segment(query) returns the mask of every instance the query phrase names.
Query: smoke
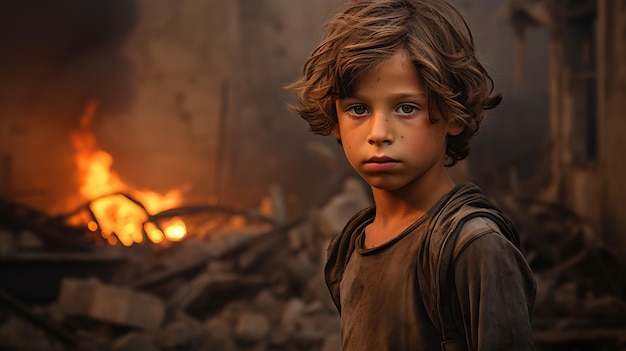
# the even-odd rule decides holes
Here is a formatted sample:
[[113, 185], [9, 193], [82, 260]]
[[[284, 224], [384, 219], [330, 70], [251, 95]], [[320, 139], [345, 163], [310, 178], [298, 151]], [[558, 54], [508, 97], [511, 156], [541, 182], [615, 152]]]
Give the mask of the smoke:
[[[80, 115], [86, 101], [96, 96], [103, 100], [101, 105], [114, 110], [122, 109], [127, 105], [132, 89], [128, 78], [131, 68], [119, 50], [119, 45], [132, 29], [137, 17], [135, 2], [124, 0], [99, 0], [81, 1], [73, 0], [43, 1], [27, 1], [4, 2], [0, 11], [0, 47], [3, 53], [0, 59], [0, 111], [3, 119], [42, 117], [63, 123], [74, 122]], [[45, 114], [38, 110], [45, 109]]]
[[121, 45], [134, 26], [137, 19], [137, 9], [134, 0], [92, 0], [88, 1], [70, 0], [27, 0], [1, 2], [0, 7], [0, 109], [0, 154], [5, 161], [0, 171], [5, 179], [2, 194], [46, 209], [59, 198], [76, 189], [72, 175], [70, 132], [75, 127], [88, 101], [98, 97], [101, 108], [100, 112], [115, 113], [126, 109], [133, 96], [131, 75], [132, 67], [122, 53]]

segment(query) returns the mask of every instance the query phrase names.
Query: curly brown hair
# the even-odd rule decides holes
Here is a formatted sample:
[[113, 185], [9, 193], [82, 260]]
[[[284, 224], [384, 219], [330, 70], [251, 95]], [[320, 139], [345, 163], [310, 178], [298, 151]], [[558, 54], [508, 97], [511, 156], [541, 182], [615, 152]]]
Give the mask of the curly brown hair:
[[348, 0], [325, 25], [326, 37], [314, 50], [305, 63], [303, 77], [286, 87], [295, 91], [296, 102], [288, 107], [307, 121], [311, 132], [328, 136], [338, 124], [335, 100], [351, 96], [359, 79], [365, 72], [375, 67], [401, 49], [405, 50], [420, 73], [429, 91], [429, 109], [440, 113], [430, 113], [432, 123], [436, 122], [436, 115], [441, 115], [444, 120], [453, 125], [465, 125], [463, 131], [458, 135], [448, 137], [447, 147], [448, 167], [467, 157], [469, 153], [469, 140], [478, 130], [486, 110], [497, 107], [503, 96], [493, 93], [493, 80], [476, 56], [472, 34], [463, 17], [449, 0]]

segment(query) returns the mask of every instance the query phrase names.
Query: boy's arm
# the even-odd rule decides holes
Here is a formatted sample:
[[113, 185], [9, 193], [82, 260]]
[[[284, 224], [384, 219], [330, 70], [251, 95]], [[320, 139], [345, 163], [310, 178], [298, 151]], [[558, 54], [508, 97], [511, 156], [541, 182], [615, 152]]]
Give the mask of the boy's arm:
[[454, 256], [455, 288], [459, 302], [463, 328], [466, 334], [468, 349], [484, 351], [491, 350], [535, 350], [532, 335], [531, 321], [536, 291], [535, 281], [530, 268], [521, 252], [501, 234], [497, 232], [497, 226], [490, 221], [482, 218], [477, 218], [472, 221], [485, 221], [482, 230], [464, 238], [460, 237], [462, 246]]

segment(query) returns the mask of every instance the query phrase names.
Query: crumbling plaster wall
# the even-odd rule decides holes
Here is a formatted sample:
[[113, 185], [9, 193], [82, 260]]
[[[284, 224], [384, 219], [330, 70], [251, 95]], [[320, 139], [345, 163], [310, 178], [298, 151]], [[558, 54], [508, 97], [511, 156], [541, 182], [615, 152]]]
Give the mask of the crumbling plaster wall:
[[607, 227], [610, 231], [608, 234], [612, 237], [611, 241], [616, 243], [622, 252], [626, 252], [626, 162], [624, 162], [626, 153], [626, 138], [623, 136], [626, 131], [626, 79], [622, 75], [620, 87], [614, 86], [612, 90], [607, 96], [607, 113], [606, 128], [607, 132], [605, 137], [604, 146], [607, 151], [606, 162], [607, 166], [606, 185], [605, 219], [607, 223]]
[[626, 164], [624, 158], [626, 147], [624, 110], [626, 109], [626, 70], [622, 59], [626, 56], [622, 48], [626, 47], [626, 33], [624, 29], [624, 10], [618, 6], [619, 2], [600, 1], [598, 9], [598, 66], [597, 70], [598, 106], [598, 155], [596, 159], [581, 163], [577, 158], [575, 148], [580, 146], [587, 130], [575, 118], [576, 98], [571, 89], [571, 73], [566, 63], [566, 50], [562, 38], [554, 36], [551, 45], [550, 72], [551, 78], [551, 139], [553, 143], [551, 160], [552, 178], [552, 187], [547, 191], [548, 199], [562, 203], [576, 212], [591, 223], [607, 244], [620, 251], [626, 252]]
[[98, 126], [98, 138], [103, 148], [112, 153], [115, 159], [114, 168], [136, 186], [163, 192], [175, 187], [187, 187], [187, 195], [190, 201], [207, 201], [215, 190], [216, 154], [218, 144], [222, 139], [220, 122], [233, 117], [226, 105], [233, 104], [228, 98], [234, 73], [237, 69], [237, 53], [239, 42], [238, 2], [223, 0], [186, 0], [182, 1], [162, 0], [138, 0], [139, 18], [137, 26], [125, 43], [124, 49], [133, 66], [132, 78], [134, 95], [129, 109], [114, 118], [103, 116]]
[[337, 172], [306, 152], [307, 141], [324, 144], [337, 157], [341, 149], [324, 140], [311, 136], [302, 120], [287, 110], [288, 94], [283, 87], [297, 78], [301, 71], [303, 63], [319, 36], [321, 24], [330, 11], [338, 4], [337, 0], [316, 1], [264, 0], [184, 0], [141, 0], [139, 25], [125, 47], [135, 66], [134, 76], [136, 96], [131, 109], [124, 117], [109, 121], [103, 126], [102, 135], [115, 155], [119, 155], [118, 168], [145, 186], [165, 191], [167, 187], [190, 185], [186, 198], [192, 202], [204, 201], [213, 196], [223, 204], [239, 207], [256, 206], [274, 184], [281, 186], [292, 208], [299, 206], [304, 207], [329, 192], [320, 187], [328, 186], [334, 182], [311, 181]]
[[604, 35], [606, 42], [604, 47], [605, 71], [601, 73], [605, 78], [604, 84], [600, 88], [603, 97], [604, 119], [603, 136], [601, 137], [603, 150], [606, 157], [606, 181], [607, 185], [605, 206], [606, 210], [605, 219], [607, 227], [611, 229], [612, 242], [616, 243], [622, 252], [626, 252], [626, 164], [625, 160], [626, 150], [626, 11], [626, 1], [609, 1], [605, 0], [601, 2], [604, 6], [602, 14], [607, 18], [607, 24]]
[[229, 182], [226, 186], [230, 202], [236, 202], [246, 194], [258, 199], [274, 184], [282, 187], [289, 208], [293, 210], [311, 203], [320, 203], [333, 192], [330, 188], [340, 186], [338, 179], [349, 170], [341, 149], [332, 137], [315, 136], [308, 132], [308, 124], [298, 116], [288, 111], [286, 104], [292, 100], [292, 93], [283, 88], [301, 75], [304, 62], [322, 35], [322, 23], [341, 1], [337, 0], [320, 0], [316, 1], [296, 0], [240, 0], [241, 43], [239, 69], [237, 73], [237, 125], [232, 136], [234, 142], [229, 154]]

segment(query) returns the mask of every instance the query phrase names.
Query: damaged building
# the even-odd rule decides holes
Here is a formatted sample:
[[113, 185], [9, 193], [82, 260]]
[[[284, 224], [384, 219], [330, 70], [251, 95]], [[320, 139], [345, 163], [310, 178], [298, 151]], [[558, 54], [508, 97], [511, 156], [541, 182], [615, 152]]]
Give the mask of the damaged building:
[[546, 148], [547, 183], [541, 196], [543, 200], [564, 205], [589, 221], [603, 237], [607, 244], [622, 252], [626, 252], [626, 185], [623, 181], [626, 176], [626, 165], [623, 160], [626, 149], [626, 140], [623, 136], [626, 126], [624, 111], [626, 107], [626, 0], [582, 0], [552, 1], [514, 0], [509, 2], [510, 18], [521, 45], [534, 45], [524, 39], [524, 32], [538, 25], [549, 34], [550, 130]]

